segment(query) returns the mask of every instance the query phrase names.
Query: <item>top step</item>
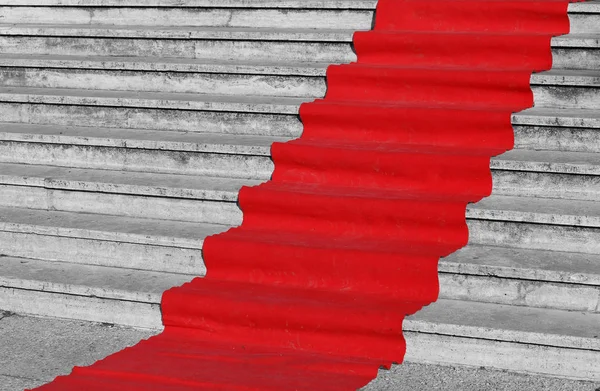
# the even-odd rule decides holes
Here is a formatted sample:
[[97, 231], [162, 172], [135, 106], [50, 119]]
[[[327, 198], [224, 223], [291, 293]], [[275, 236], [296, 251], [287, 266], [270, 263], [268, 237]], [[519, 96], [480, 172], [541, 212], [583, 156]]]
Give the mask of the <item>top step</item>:
[[211, 7], [222, 8], [266, 8], [309, 9], [367, 9], [374, 10], [378, 0], [124, 0], [7, 0], [0, 0], [0, 6], [65, 6], [88, 7], [152, 7], [207, 8]]
[[[152, 7], [207, 8], [211, 7], [222, 8], [244, 8], [307, 9], [360, 9], [375, 10], [378, 0], [0, 0], [0, 6], [55, 6], [78, 7]], [[580, 13], [600, 13], [600, 1], [595, 1], [578, 2], [569, 4], [569, 12]]]

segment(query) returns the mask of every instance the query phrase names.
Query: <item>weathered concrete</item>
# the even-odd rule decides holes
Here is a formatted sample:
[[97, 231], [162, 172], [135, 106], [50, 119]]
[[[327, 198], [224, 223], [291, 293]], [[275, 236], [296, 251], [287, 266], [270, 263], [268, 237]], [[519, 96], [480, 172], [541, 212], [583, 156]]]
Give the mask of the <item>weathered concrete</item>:
[[[242, 32], [217, 39], [188, 39], [185, 34], [178, 39], [157, 39], [149, 32], [138, 37], [129, 32], [130, 39], [122, 37], [121, 31], [115, 32], [107, 29], [107, 34], [111, 34], [114, 38], [92, 37], [71, 38], [68, 34], [78, 34], [80, 31], [47, 31], [46, 34], [59, 34], [59, 36], [34, 36], [4, 35], [0, 28], [0, 45], [6, 53], [21, 54], [86, 56], [115, 56], [168, 57], [195, 59], [262, 61], [273, 61], [275, 52], [278, 60], [288, 62], [311, 62], [344, 63], [355, 61], [357, 56], [353, 53], [350, 40], [353, 33], [307, 36], [301, 33], [263, 37], [274, 39], [291, 39], [291, 41], [263, 40], [260, 34], [246, 38]], [[36, 30], [26, 30], [20, 31], [12, 30], [13, 34], [29, 32], [34, 34]], [[177, 36], [177, 31], [171, 31], [171, 36]]]
[[259, 8], [224, 8], [216, 3], [211, 7], [155, 7], [134, 7], [128, 6], [116, 8], [94, 7], [65, 8], [61, 7], [7, 7], [0, 10], [0, 19], [5, 23], [53, 24], [59, 21], [63, 24], [87, 24], [129, 26], [195, 26], [273, 28], [284, 26], [291, 29], [344, 29], [355, 28], [365, 30], [371, 28], [374, 12], [372, 8], [367, 10], [325, 9], [314, 10], [293, 8], [286, 8], [280, 5], [279, 9]]
[[[205, 271], [201, 256], [202, 238], [242, 221], [236, 205], [238, 187], [268, 179], [274, 167], [269, 158], [269, 144], [299, 136], [303, 128], [297, 115], [299, 103], [324, 95], [326, 62], [347, 62], [357, 59], [350, 44], [353, 30], [369, 27], [375, 3], [371, 0], [180, 0], [156, 4], [156, 0], [129, 0], [125, 3], [107, 0], [36, 0], [37, 8], [27, 7], [29, 0], [0, 0], [0, 46], [4, 52], [0, 64], [0, 101], [0, 196], [0, 241], [3, 253], [15, 257], [0, 265], [0, 303], [16, 311], [160, 328], [159, 292]], [[515, 370], [566, 377], [598, 379], [599, 339], [593, 333], [600, 322], [599, 211], [594, 204], [600, 193], [600, 118], [598, 114], [600, 2], [571, 4], [573, 34], [553, 39], [555, 70], [533, 75], [536, 108], [513, 114], [516, 150], [492, 160], [495, 197], [468, 208], [471, 246], [440, 262], [441, 301], [406, 322], [410, 360], [495, 366]], [[118, 26], [135, 20], [139, 27]], [[19, 374], [0, 374], [21, 381]], [[62, 19], [63, 25], [42, 24]], [[384, 388], [398, 385], [394, 377]], [[268, 28], [287, 23], [288, 29]]]
[[261, 135], [277, 137], [298, 137], [302, 131], [302, 125], [296, 114], [246, 113], [138, 108], [116, 107], [105, 107], [101, 109], [91, 106], [81, 106], [13, 103], [0, 103], [0, 113], [5, 123], [20, 123], [33, 125], [90, 127], [147, 130], [214, 133], [245, 135]]
[[559, 225], [583, 227], [600, 227], [600, 206], [599, 202], [554, 199], [548, 198], [536, 199], [524, 197], [520, 197], [493, 195], [475, 204], [467, 206], [467, 218], [494, 221], [517, 221], [550, 225]]
[[102, 70], [107, 72], [117, 70], [167, 72], [184, 72], [197, 73], [267, 75], [318, 77], [325, 76], [329, 63], [309, 62], [295, 62], [287, 63], [280, 60], [269, 62], [245, 61], [238, 59], [234, 61], [221, 61], [210, 59], [165, 58], [155, 57], [128, 57], [106, 56], [71, 56], [49, 55], [3, 54], [0, 60], [0, 66], [4, 67], [27, 68], [57, 68], [61, 69]]
[[[150, 337], [154, 332], [95, 323], [47, 318], [32, 318], [0, 313], [0, 391], [19, 391], [40, 385], [53, 379], [55, 376], [68, 373], [74, 365], [84, 366], [113, 352], [134, 344], [141, 339]], [[593, 391], [599, 385], [594, 383], [527, 375], [490, 369], [406, 363], [400, 366], [395, 366], [391, 371], [381, 370], [378, 378], [366, 387], [363, 391], [408, 391], [445, 389], [471, 391], [486, 389], [509, 391], [531, 390], [582, 391]], [[16, 354], [6, 355], [10, 351]]]
[[396, 365], [389, 371], [383, 369], [379, 371], [379, 377], [360, 391], [423, 391], [444, 390], [477, 391], [487, 390], [502, 391], [520, 391], [524, 390], [539, 391], [549, 390], [556, 391], [598, 391], [599, 383], [595, 382], [579, 381], [530, 375], [513, 372], [495, 370], [481, 366], [477, 367], [436, 365], [426, 364], [405, 363], [401, 365]]
[[143, 71], [54, 69], [36, 68], [13, 68], [3, 67], [0, 76], [0, 85], [8, 87], [57, 88], [85, 88], [89, 90], [101, 90], [180, 93], [267, 96], [314, 98], [324, 96], [326, 89], [325, 78], [300, 76], [234, 74], [230, 73], [153, 72]]
[[22, 317], [7, 313], [0, 321], [0, 391], [19, 391], [26, 387], [36, 386], [48, 382], [57, 376], [69, 373], [74, 365], [84, 366], [133, 344], [156, 333], [152, 331], [119, 327], [103, 324], [55, 319]]
[[475, 244], [545, 250], [589, 253], [594, 254], [600, 254], [600, 242], [598, 242], [598, 228], [562, 226], [537, 224], [522, 222], [513, 222], [482, 220], [471, 219], [467, 221], [470, 233], [469, 242]]

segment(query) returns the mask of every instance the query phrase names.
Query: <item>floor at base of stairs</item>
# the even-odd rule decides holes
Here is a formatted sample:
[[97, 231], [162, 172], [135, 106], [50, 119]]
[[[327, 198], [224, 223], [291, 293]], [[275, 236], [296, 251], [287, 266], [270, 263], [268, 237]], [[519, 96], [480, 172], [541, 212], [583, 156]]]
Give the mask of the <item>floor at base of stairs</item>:
[[[68, 373], [74, 365], [88, 365], [112, 353], [120, 350], [154, 334], [156, 331], [142, 330], [97, 323], [48, 318], [27, 317], [0, 311], [0, 391], [21, 391], [26, 388], [32, 388], [52, 380], [55, 376]], [[541, 390], [564, 391], [600, 391], [600, 384], [593, 383], [520, 374], [482, 368], [456, 367], [408, 363], [395, 367], [390, 371], [380, 371], [379, 377], [361, 391], [432, 391], [436, 390], [493, 391]]]

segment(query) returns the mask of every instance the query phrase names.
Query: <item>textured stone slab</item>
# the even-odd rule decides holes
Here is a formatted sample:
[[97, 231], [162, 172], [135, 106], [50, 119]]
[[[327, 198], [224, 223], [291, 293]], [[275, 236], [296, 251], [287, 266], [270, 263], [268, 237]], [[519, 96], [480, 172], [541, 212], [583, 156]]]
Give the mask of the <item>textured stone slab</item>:
[[8, 102], [53, 104], [107, 106], [187, 110], [266, 113], [297, 114], [301, 103], [311, 100], [311, 98], [298, 98], [246, 96], [211, 95], [184, 93], [171, 93], [115, 91], [99, 90], [91, 91], [87, 90], [69, 89], [24, 88], [8, 87], [0, 90], [0, 100]]
[[203, 238], [209, 235], [221, 232], [227, 229], [227, 226], [220, 225], [131, 218], [116, 216], [33, 210], [10, 208], [0, 208], [0, 230], [6, 232], [24, 233], [50, 236], [67, 237], [96, 240], [178, 247], [194, 249], [201, 249]]
[[160, 150], [244, 155], [257, 156], [270, 156], [270, 147], [273, 142], [284, 142], [292, 139], [287, 137], [250, 135], [239, 135], [197, 132], [171, 132], [147, 130], [135, 130], [123, 128], [115, 128], [45, 125], [15, 123], [0, 123], [0, 133], [4, 141], [38, 142], [43, 143], [96, 146]]
[[256, 185], [262, 182], [255, 180], [244, 180], [228, 178], [177, 175], [120, 171], [81, 169], [45, 166], [0, 163], [0, 184], [62, 190], [124, 194], [165, 197], [236, 202], [239, 189], [245, 185]]
[[546, 151], [540, 151], [520, 149], [514, 149], [492, 159], [491, 168], [496, 169], [520, 171], [550, 172], [589, 175], [600, 175], [600, 155], [596, 153], [572, 152]]
[[54, 293], [77, 296], [84, 300], [91, 297], [159, 305], [164, 291], [189, 281], [196, 276], [190, 275], [148, 271], [131, 269], [48, 261], [0, 256], [0, 286], [13, 289]]
[[125, 4], [122, 0], [1, 0], [0, 5], [25, 6], [31, 5], [38, 6], [67, 6], [90, 7], [102, 6], [105, 7], [113, 6], [144, 7], [213, 7], [236, 8], [280, 8], [303, 9], [374, 9], [378, 0], [127, 0]]
[[168, 58], [146, 57], [81, 56], [32, 55], [22, 54], [1, 54], [0, 59], [0, 66], [7, 67], [61, 68], [78, 69], [115, 70], [146, 71], [164, 72], [168, 71], [175, 72], [190, 72], [207, 73], [285, 75], [314, 76], [324, 76], [329, 63], [300, 63], [245, 61], [222, 61], [207, 59]]
[[513, 114], [512, 119], [513, 125], [530, 125], [562, 127], [595, 128], [600, 128], [600, 111], [596, 110], [577, 109], [571, 108], [567, 109], [537, 108], [532, 108]]
[[450, 336], [474, 338], [510, 342], [597, 351], [600, 355], [600, 314], [581, 313], [566, 311], [513, 306], [442, 299], [406, 319], [404, 330], [410, 331], [440, 334]]
[[571, 252], [523, 249], [507, 247], [491, 246], [480, 246], [472, 244], [442, 259], [439, 266], [439, 272], [450, 273], [520, 279], [600, 286], [600, 255]]
[[125, 38], [195, 40], [240, 40], [324, 42], [352, 42], [354, 30], [326, 29], [293, 29], [269, 28], [219, 27], [194, 27], [190, 26], [176, 27], [135, 26], [66, 25], [54, 24], [50, 25], [22, 24], [0, 24], [0, 35], [25, 36], [80, 37]]
[[475, 204], [470, 204], [467, 209], [467, 218], [474, 219], [505, 221], [520, 221], [530, 223], [591, 227], [600, 227], [600, 203], [591, 201], [551, 199], [493, 195]]

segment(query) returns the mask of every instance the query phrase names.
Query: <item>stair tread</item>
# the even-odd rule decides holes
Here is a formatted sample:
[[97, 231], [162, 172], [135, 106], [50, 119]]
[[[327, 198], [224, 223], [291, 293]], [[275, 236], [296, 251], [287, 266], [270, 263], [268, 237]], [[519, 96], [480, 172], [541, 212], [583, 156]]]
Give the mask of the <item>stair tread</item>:
[[[81, 0], [1, 0], [0, 5], [32, 6], [76, 6], [83, 7], [106, 6], [149, 7], [205, 7], [234, 8], [282, 8], [319, 9], [323, 8], [332, 9], [375, 9], [378, 0], [246, 0], [240, 5], [240, 0], [121, 0], [87, 0], [85, 4], [81, 4]], [[595, 0], [593, 1], [579, 2], [569, 4], [569, 12], [586, 13], [600, 13], [600, 1]]]
[[404, 323], [404, 330], [483, 339], [591, 350], [600, 350], [600, 313], [583, 313], [570, 311], [506, 305], [456, 300], [441, 299], [406, 319]]
[[199, 7], [238, 8], [268, 8], [329, 9], [375, 9], [378, 0], [244, 0], [241, 4], [239, 0], [125, 0], [87, 0], [84, 5], [80, 0], [1, 0], [0, 5], [12, 5], [25, 6], [29, 5], [38, 6], [73, 6], [84, 7], [103, 6], [136, 7], [178, 7], [176, 8]]
[[582, 70], [560, 69], [555, 69], [547, 71], [532, 74], [531, 79], [531, 83], [535, 85], [568, 85], [588, 87], [600, 87], [600, 70]]
[[0, 286], [7, 288], [21, 289], [109, 299], [131, 301], [155, 304], [159, 304], [164, 291], [189, 281], [195, 276], [163, 272], [156, 272], [123, 268], [80, 264], [0, 256]]
[[542, 151], [523, 149], [513, 149], [493, 158], [491, 164], [491, 169], [497, 169], [523, 171], [553, 172], [588, 175], [600, 175], [600, 154], [596, 153], [563, 151], [541, 150]]
[[[43, 125], [18, 123], [0, 123], [0, 140], [11, 141], [56, 143], [167, 150], [270, 156], [270, 148], [273, 142], [284, 142], [291, 139], [287, 137], [225, 134], [167, 131], [139, 130], [112, 128]], [[521, 149], [514, 149], [492, 159], [491, 165], [492, 169], [570, 173], [585, 175], [600, 175], [600, 155], [595, 153], [556, 151], [540, 151]]]
[[516, 248], [470, 244], [462, 249], [440, 260], [439, 272], [519, 279], [600, 286], [600, 255], [582, 253]]
[[210, 235], [223, 232], [230, 227], [224, 225], [136, 218], [107, 215], [51, 211], [0, 207], [0, 230], [5, 231], [106, 241], [110, 241], [163, 246], [169, 246], [196, 249], [201, 249], [204, 238]]
[[527, 125], [542, 126], [565, 127], [575, 127], [600, 128], [600, 111], [591, 109], [562, 108], [538, 107], [535, 107], [512, 114], [512, 121], [513, 125]]
[[553, 47], [580, 47], [584, 48], [593, 49], [600, 48], [600, 33], [571, 33], [569, 34], [553, 37], [551, 42]]
[[0, 66], [11, 67], [39, 67], [77, 69], [125, 70], [142, 71], [164, 71], [191, 72], [252, 74], [287, 75], [318, 76], [325, 76], [326, 70], [330, 63], [309, 62], [276, 62], [237, 60], [233, 61], [201, 59], [151, 57], [127, 57], [93, 56], [47, 55], [0, 54]]
[[260, 184], [262, 181], [233, 178], [224, 178], [194, 175], [184, 175], [89, 169], [68, 168], [43, 165], [31, 165], [7, 163], [0, 163], [0, 184], [17, 186], [40, 187], [51, 189], [140, 195], [147, 196], [169, 197], [236, 202], [239, 190], [243, 185], [250, 186]]
[[167, 39], [176, 39], [180, 40], [193, 39], [261, 40], [323, 42], [352, 42], [353, 35], [356, 30], [336, 29], [259, 28], [237, 27], [160, 26], [133, 26], [85, 24], [72, 25], [66, 24], [0, 24], [0, 35], [41, 36], [71, 36], [82, 37], [124, 38]]
[[6, 140], [29, 142], [60, 143], [114, 147], [151, 149], [247, 155], [270, 156], [270, 147], [273, 142], [285, 142], [290, 138], [274, 136], [248, 135], [150, 130], [50, 125], [18, 123], [0, 123], [0, 139]]
[[55, 104], [99, 105], [145, 107], [159, 107], [165, 109], [178, 109], [197, 110], [249, 112], [297, 114], [300, 104], [315, 99], [313, 98], [272, 97], [266, 96], [233, 95], [215, 95], [191, 93], [174, 93], [123, 91], [71, 89], [18, 87], [0, 88], [0, 101]]
[[569, 6], [569, 12], [580, 13], [600, 13], [600, 0], [595, 0], [589, 1], [570, 3]]
[[543, 224], [596, 227], [600, 227], [600, 203], [595, 201], [527, 197], [492, 195], [474, 204], [470, 204], [467, 209], [467, 217], [476, 219], [510, 221], [514, 221]]

